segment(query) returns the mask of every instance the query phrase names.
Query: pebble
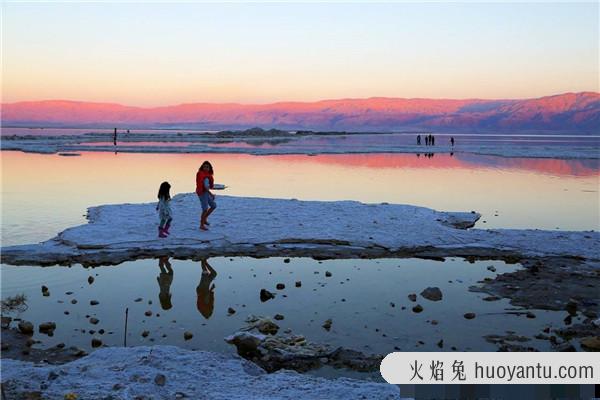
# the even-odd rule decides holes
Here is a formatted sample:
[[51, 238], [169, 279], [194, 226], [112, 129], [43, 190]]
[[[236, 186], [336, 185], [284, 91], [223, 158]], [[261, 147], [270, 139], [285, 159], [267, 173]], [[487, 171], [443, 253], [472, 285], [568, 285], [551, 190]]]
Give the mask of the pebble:
[[425, 289], [420, 293], [422, 297], [423, 297], [428, 300], [433, 301], [441, 301], [443, 296], [441, 290], [437, 287], [428, 287]]
[[465, 319], [474, 319], [476, 315], [475, 313], [469, 312], [470, 313], [465, 313], [464, 316]]
[[144, 331], [143, 331], [141, 335], [142, 337], [146, 337], [149, 336], [150, 332], [146, 330]]
[[95, 280], [93, 276], [89, 276], [87, 280], [89, 282], [87, 283], [91, 285], [94, 281]]
[[152, 311], [149, 310], [145, 312], [145, 316], [152, 316]]
[[90, 323], [95, 325], [99, 323], [99, 320], [97, 318], [93, 317], [89, 319], [89, 321]]
[[325, 274], [326, 277], [331, 277], [332, 275], [333, 274], [329, 271], [326, 271]]
[[91, 346], [94, 348], [96, 348], [102, 346], [102, 341], [100, 339], [96, 338], [92, 338], [91, 342]]
[[50, 335], [56, 328], [56, 324], [53, 322], [44, 322], [46, 323], [41, 323], [38, 328], [40, 333], [45, 333]]
[[416, 313], [419, 313], [423, 311], [423, 307], [420, 305], [418, 304], [412, 308], [412, 311]]
[[265, 302], [269, 300], [274, 298], [275, 296], [274, 294], [265, 289], [261, 289], [260, 292], [260, 298], [261, 302]]
[[302, 285], [301, 281], [296, 281], [295, 283], [295, 287], [301, 287]]
[[285, 285], [283, 283], [279, 283], [276, 285], [276, 289], [278, 290], [282, 290], [285, 289]]
[[275, 314], [274, 317], [275, 320], [283, 320], [284, 318], [284, 316], [280, 314]]
[[228, 315], [232, 315], [235, 314], [236, 310], [231, 307], [229, 307], [228, 310]]
[[408, 299], [413, 302], [416, 302], [417, 296], [415, 293], [412, 293], [408, 295]]
[[331, 329], [332, 323], [332, 319], [328, 319], [323, 323], [322, 327], [328, 331]]
[[33, 324], [31, 322], [27, 321], [20, 321], [18, 325], [18, 328], [20, 332], [26, 335], [32, 335], [34, 330]]
[[91, 300], [90, 303], [90, 305], [94, 306], [99, 304], [100, 303], [96, 300]]
[[184, 333], [184, 338], [186, 341], [191, 339], [193, 338], [193, 334], [191, 332], [187, 331], [185, 332]]
[[155, 384], [159, 386], [164, 386], [166, 382], [166, 378], [165, 375], [161, 374], [157, 374], [154, 379]]

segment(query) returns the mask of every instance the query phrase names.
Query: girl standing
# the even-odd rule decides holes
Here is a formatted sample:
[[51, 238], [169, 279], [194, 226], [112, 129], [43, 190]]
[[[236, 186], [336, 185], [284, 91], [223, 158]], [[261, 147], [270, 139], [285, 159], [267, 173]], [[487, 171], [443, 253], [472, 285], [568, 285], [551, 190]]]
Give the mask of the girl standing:
[[196, 191], [202, 207], [202, 212], [200, 220], [200, 230], [208, 230], [207, 225], [210, 225], [207, 220], [208, 216], [213, 212], [216, 207], [215, 196], [210, 190], [214, 188], [213, 167], [209, 161], [204, 161], [196, 174]]
[[170, 184], [167, 182], [163, 182], [160, 186], [158, 194], [158, 201], [157, 209], [159, 213], [159, 217], [160, 221], [158, 229], [158, 237], [165, 238], [169, 234], [169, 230], [172, 219], [172, 212], [170, 206]]

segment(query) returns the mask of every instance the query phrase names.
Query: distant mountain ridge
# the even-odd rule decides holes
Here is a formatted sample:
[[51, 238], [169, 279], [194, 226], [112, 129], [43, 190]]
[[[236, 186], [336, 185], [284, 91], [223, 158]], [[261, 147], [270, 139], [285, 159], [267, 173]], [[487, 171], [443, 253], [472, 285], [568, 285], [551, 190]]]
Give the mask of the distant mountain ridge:
[[256, 126], [291, 130], [384, 131], [412, 130], [505, 132], [510, 131], [558, 131], [570, 133], [600, 133], [600, 92], [582, 92], [561, 94], [531, 99], [484, 100], [480, 99], [457, 100], [453, 99], [391, 98], [376, 97], [364, 99], [325, 100], [313, 102], [281, 102], [266, 104], [198, 103], [146, 108], [103, 103], [57, 100], [17, 102], [2, 104], [1, 125], [8, 126], [116, 127], [157, 128], [242, 129]]

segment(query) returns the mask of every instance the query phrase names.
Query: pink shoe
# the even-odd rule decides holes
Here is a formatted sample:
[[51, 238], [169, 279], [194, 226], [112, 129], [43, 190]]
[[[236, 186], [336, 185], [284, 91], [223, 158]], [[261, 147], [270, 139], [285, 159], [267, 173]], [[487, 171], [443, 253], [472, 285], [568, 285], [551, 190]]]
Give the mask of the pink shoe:
[[166, 224], [164, 228], [163, 227], [163, 232], [167, 235], [171, 234], [170, 233], [169, 231], [170, 227], [170, 224]]
[[161, 238], [166, 238], [167, 236], [164, 231], [164, 229], [159, 227], [158, 230], [158, 236]]

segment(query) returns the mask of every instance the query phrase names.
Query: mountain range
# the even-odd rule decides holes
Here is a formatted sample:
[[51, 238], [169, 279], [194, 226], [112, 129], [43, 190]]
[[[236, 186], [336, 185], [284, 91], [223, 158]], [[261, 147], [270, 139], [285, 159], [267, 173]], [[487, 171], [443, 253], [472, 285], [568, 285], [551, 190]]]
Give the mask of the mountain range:
[[292, 130], [349, 131], [402, 131], [415, 130], [438, 131], [534, 132], [547, 131], [570, 133], [600, 133], [600, 92], [578, 92], [529, 99], [504, 99], [500, 100], [466, 99], [382, 98], [325, 100], [312, 102], [280, 102], [268, 104], [196, 103], [146, 108], [107, 103], [59, 100], [29, 101], [2, 104], [1, 122], [3, 126], [58, 127], [151, 128], [242, 129], [256, 126]]

